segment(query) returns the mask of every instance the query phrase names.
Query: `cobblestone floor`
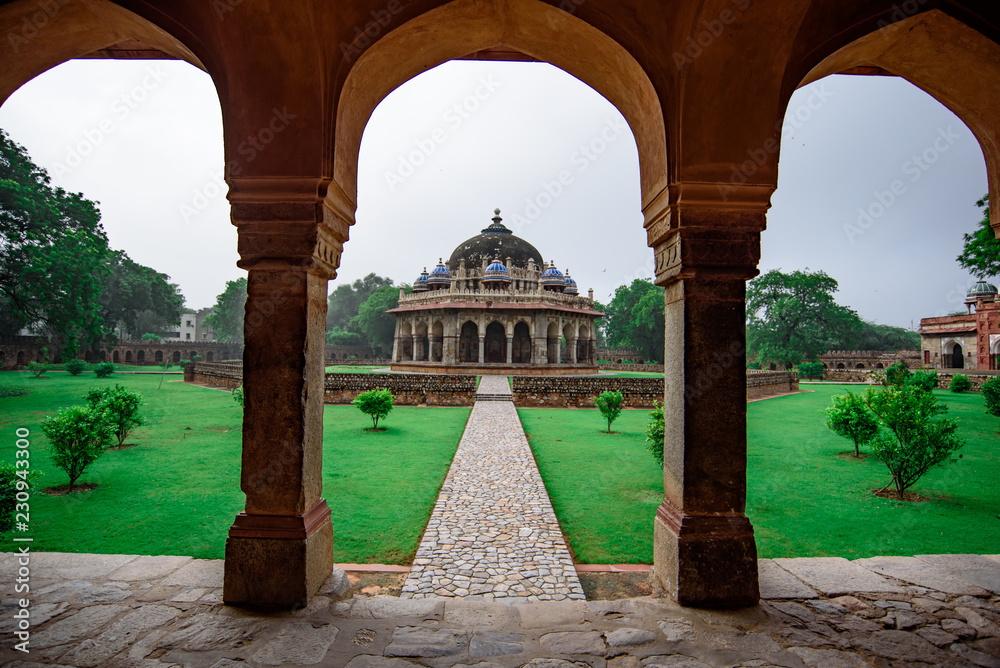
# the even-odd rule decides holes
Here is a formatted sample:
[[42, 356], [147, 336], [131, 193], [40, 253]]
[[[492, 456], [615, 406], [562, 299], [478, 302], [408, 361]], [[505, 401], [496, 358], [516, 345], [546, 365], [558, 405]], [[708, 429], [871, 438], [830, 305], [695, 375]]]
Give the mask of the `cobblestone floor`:
[[338, 668], [768, 668], [848, 668], [912, 666], [1000, 666], [1000, 556], [944, 555], [847, 560], [836, 558], [760, 560], [761, 603], [738, 611], [695, 610], [652, 597], [612, 601], [504, 602], [449, 598], [409, 600], [387, 597], [340, 599], [346, 593], [346, 575], [337, 570], [306, 609], [284, 612], [260, 612], [224, 606], [221, 601], [223, 562], [185, 557], [48, 553], [32, 554], [29, 560], [27, 654], [16, 650], [19, 603], [12, 587], [19, 568], [15, 555], [0, 552], [0, 573], [5, 589], [0, 606], [0, 666], [15, 668], [51, 666], [130, 668], [262, 668], [266, 666], [320, 666]]
[[417, 552], [412, 569], [402, 589], [402, 598], [451, 597], [476, 597], [488, 600], [517, 597], [532, 600], [584, 599], [584, 595], [571, 558], [512, 401], [496, 400], [512, 394], [505, 376], [483, 376], [477, 394], [488, 400], [477, 400]]

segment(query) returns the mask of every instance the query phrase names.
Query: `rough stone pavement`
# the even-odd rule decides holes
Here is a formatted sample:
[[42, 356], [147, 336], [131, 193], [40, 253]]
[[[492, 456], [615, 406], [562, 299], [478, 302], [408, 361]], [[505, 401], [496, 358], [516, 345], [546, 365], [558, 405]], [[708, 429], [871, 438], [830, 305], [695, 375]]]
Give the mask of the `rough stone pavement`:
[[223, 561], [183, 557], [44, 553], [30, 555], [29, 654], [14, 651], [17, 602], [12, 590], [18, 567], [16, 555], [0, 552], [0, 578], [5, 586], [0, 615], [0, 666], [253, 668], [271, 666], [328, 666], [336, 668], [626, 668], [789, 667], [1000, 666], [1000, 556], [946, 555], [848, 560], [836, 558], [761, 560], [762, 604], [736, 611], [695, 610], [652, 597], [614, 601], [503, 602], [450, 598], [412, 600], [384, 597], [338, 599], [347, 591], [345, 574], [337, 570], [306, 609], [284, 612], [262, 612], [223, 606], [221, 596]]
[[417, 551], [411, 571], [402, 589], [401, 598], [452, 597], [476, 597], [490, 600], [514, 597], [535, 600], [584, 599], [584, 595], [567, 547], [513, 403], [506, 376], [483, 376], [477, 393], [481, 398], [476, 402]]

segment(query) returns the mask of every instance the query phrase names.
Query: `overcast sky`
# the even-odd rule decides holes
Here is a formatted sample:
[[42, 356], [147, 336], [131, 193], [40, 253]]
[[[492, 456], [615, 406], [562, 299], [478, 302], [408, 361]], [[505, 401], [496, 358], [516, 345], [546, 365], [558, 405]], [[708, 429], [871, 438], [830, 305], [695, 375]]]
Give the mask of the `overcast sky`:
[[[652, 276], [652, 251], [646, 247], [642, 225], [636, 144], [620, 113], [599, 94], [559, 69], [540, 63], [449, 62], [410, 81], [383, 100], [367, 126], [361, 148], [357, 218], [334, 285], [374, 272], [407, 283], [488, 224], [497, 206], [505, 223], [576, 279], [583, 294], [592, 287], [598, 300], [607, 302], [617, 285]], [[763, 237], [761, 270], [822, 269], [841, 283], [837, 301], [855, 308], [864, 319], [910, 328], [922, 318], [962, 309], [965, 290], [974, 280], [954, 262], [962, 246], [961, 234], [972, 230], [981, 216], [973, 203], [987, 191], [985, 161], [975, 137], [957, 117], [921, 90], [896, 78], [832, 76], [798, 91], [791, 101], [783, 134], [779, 182]], [[50, 173], [55, 184], [99, 202], [111, 246], [166, 274], [180, 286], [190, 309], [212, 305], [227, 281], [245, 274], [236, 267], [236, 238], [222, 181], [222, 127], [218, 100], [208, 75], [185, 63], [87, 60], [67, 62], [24, 85], [0, 109], [0, 125]]]

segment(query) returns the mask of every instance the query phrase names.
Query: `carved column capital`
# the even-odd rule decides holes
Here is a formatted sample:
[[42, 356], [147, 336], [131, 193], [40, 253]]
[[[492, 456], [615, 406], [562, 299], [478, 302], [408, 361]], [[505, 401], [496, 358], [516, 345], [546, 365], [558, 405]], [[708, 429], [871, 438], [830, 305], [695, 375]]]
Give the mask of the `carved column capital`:
[[657, 284], [666, 286], [696, 277], [720, 280], [746, 280], [756, 275], [760, 252], [760, 232], [765, 228], [771, 188], [767, 186], [734, 186], [703, 183], [681, 183], [671, 185], [646, 205], [644, 212], [648, 243], [655, 250]]
[[230, 197], [233, 223], [238, 229], [239, 266], [245, 269], [272, 270], [298, 269], [328, 279], [335, 278], [344, 243], [348, 238], [349, 227], [354, 223], [354, 204], [339, 190], [323, 179], [238, 179], [231, 182]]

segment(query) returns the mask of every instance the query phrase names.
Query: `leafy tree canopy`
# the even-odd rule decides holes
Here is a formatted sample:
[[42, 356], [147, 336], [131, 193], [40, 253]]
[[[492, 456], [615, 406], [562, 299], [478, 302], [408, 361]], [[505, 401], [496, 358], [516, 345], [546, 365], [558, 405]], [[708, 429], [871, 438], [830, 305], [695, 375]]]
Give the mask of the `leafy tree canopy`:
[[150, 331], [165, 331], [179, 322], [184, 303], [184, 299], [177, 285], [169, 282], [169, 277], [150, 268], [134, 262], [122, 250], [109, 253], [110, 273], [105, 279], [100, 300], [100, 314], [108, 335], [117, 327], [133, 339]]
[[351, 327], [351, 319], [358, 315], [360, 308], [377, 289], [393, 285], [392, 279], [379, 276], [374, 273], [368, 275], [349, 284], [338, 285], [328, 296], [327, 325], [328, 332], [337, 328], [348, 331], [361, 332], [357, 328]]
[[66, 350], [75, 351], [79, 342], [99, 338], [101, 330], [98, 299], [103, 280], [108, 271], [106, 260], [109, 250], [96, 204], [77, 193], [70, 193], [51, 185], [47, 172], [33, 163], [24, 148], [10, 139], [6, 132], [0, 129], [0, 306], [5, 313], [3, 323], [9, 335], [25, 325], [40, 326], [63, 340]]
[[228, 343], [234, 343], [243, 344], [245, 306], [247, 298], [247, 280], [244, 276], [235, 280], [227, 282], [225, 289], [218, 297], [213, 313], [206, 317], [205, 321], [215, 332], [219, 340]]
[[854, 310], [836, 303], [833, 296], [838, 289], [837, 281], [823, 272], [795, 271], [789, 273], [773, 270], [750, 281], [746, 291], [747, 333], [747, 355], [762, 360], [769, 360], [787, 365], [795, 365], [805, 360], [815, 361], [817, 356], [848, 341], [856, 339], [862, 328], [862, 322]]
[[664, 330], [665, 322], [663, 289], [646, 280], [636, 279], [628, 286], [619, 286], [616, 290], [611, 302], [602, 309], [606, 316], [605, 327], [608, 344], [613, 347], [629, 347], [638, 349], [646, 360], [662, 360], [664, 349]]
[[[385, 311], [396, 308], [399, 304], [399, 288], [391, 285], [387, 285], [378, 288], [362, 303], [358, 310], [358, 314], [352, 318], [350, 322], [351, 328], [361, 333], [371, 347], [383, 354], [388, 354], [392, 349], [396, 322], [395, 317]], [[405, 286], [406, 293], [411, 292], [411, 287]]]
[[973, 233], [963, 234], [964, 245], [962, 253], [956, 258], [959, 264], [981, 280], [991, 276], [1000, 276], [1000, 241], [996, 237], [994, 230], [990, 225], [989, 204], [988, 194], [976, 202], [976, 206], [982, 209], [982, 217]]

